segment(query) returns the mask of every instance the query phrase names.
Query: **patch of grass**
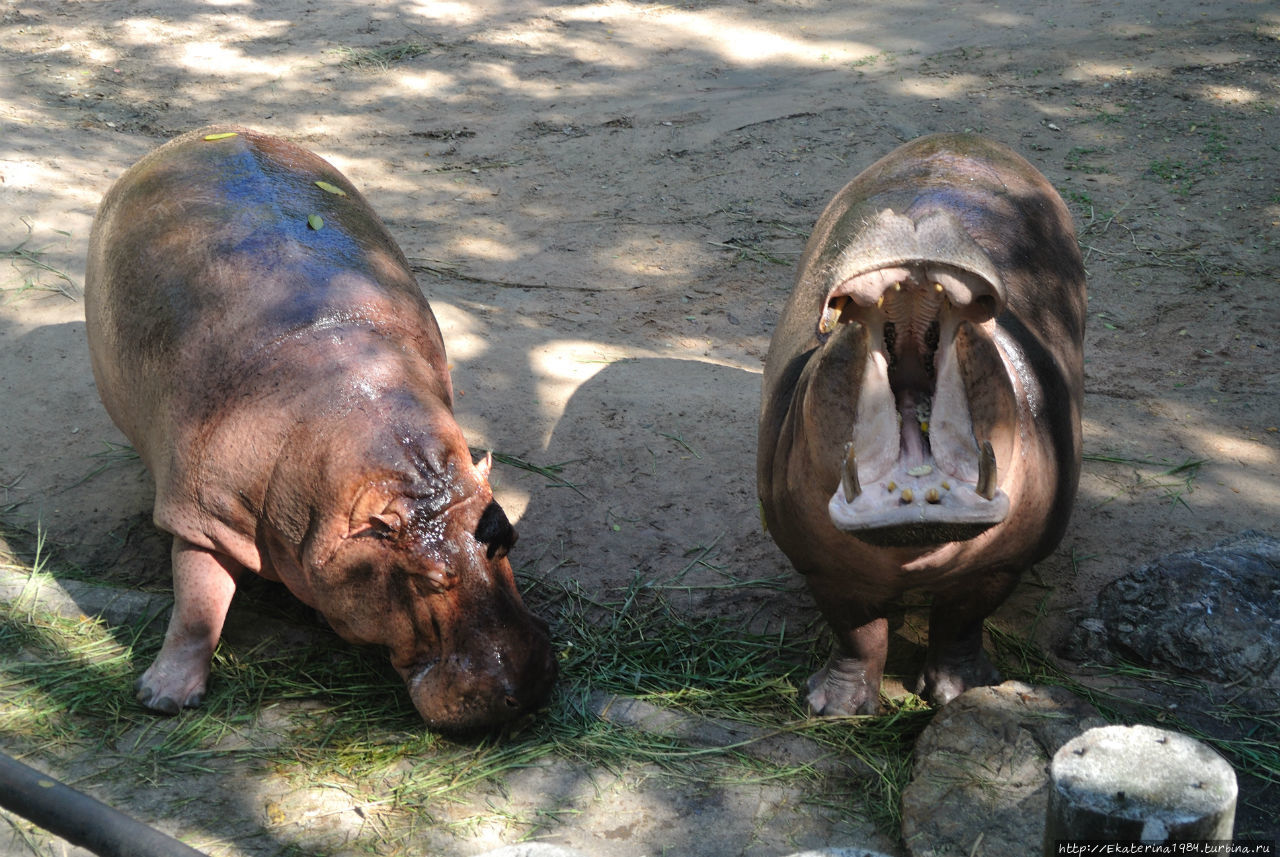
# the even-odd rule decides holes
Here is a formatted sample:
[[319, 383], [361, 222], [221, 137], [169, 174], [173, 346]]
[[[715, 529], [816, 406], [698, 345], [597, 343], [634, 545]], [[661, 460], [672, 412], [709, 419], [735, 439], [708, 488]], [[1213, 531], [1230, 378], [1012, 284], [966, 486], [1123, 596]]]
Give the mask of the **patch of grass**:
[[372, 48], [339, 47], [329, 51], [340, 56], [342, 66], [349, 69], [387, 71], [393, 65], [426, 54], [431, 50], [429, 46], [413, 42], [404, 42]]
[[1127, 119], [1128, 105], [1121, 104], [1119, 105], [1113, 105], [1115, 112], [1107, 109], [1101, 108], [1096, 109], [1094, 113], [1094, 119], [1105, 124], [1118, 124]]
[[1071, 190], [1069, 190], [1064, 194], [1068, 200], [1086, 208], [1091, 208], [1095, 205], [1092, 197], [1087, 193]]
[[1228, 159], [1230, 147], [1226, 136], [1216, 121], [1211, 121], [1204, 123], [1195, 123], [1191, 125], [1189, 130], [1194, 133], [1200, 133], [1204, 135], [1204, 142], [1200, 150], [1202, 155], [1210, 162], [1221, 163]]
[[1207, 161], [1196, 164], [1190, 164], [1181, 160], [1158, 159], [1150, 161], [1146, 173], [1172, 186], [1173, 192], [1179, 196], [1187, 196], [1193, 187], [1207, 175], [1209, 170], [1209, 165]]
[[[7, 258], [23, 283], [19, 286], [0, 288], [0, 292], [9, 292], [15, 298], [34, 292], [49, 292], [59, 294], [71, 300], [78, 300], [78, 292], [74, 283], [66, 273], [53, 267], [42, 260], [46, 248], [29, 248], [33, 228], [31, 224], [24, 219], [29, 236], [14, 247], [7, 250], [0, 250], [0, 258]], [[69, 237], [70, 233], [60, 230], [55, 230], [59, 234]], [[52, 281], [49, 281], [47, 275], [52, 275]]]
[[97, 464], [85, 475], [71, 485], [66, 490], [77, 487], [93, 479], [102, 473], [117, 466], [130, 465], [140, 461], [139, 453], [129, 444], [122, 444], [110, 441], [102, 441], [104, 449], [89, 455]]
[[[655, 773], [673, 780], [729, 787], [746, 783], [790, 783], [846, 817], [870, 816], [891, 836], [898, 830], [900, 795], [908, 780], [913, 743], [932, 714], [916, 699], [891, 704], [889, 716], [818, 720], [806, 716], [797, 692], [816, 659], [816, 636], [807, 630], [745, 631], [743, 622], [673, 609], [667, 593], [683, 590], [682, 575], [698, 564], [713, 567], [716, 540], [691, 550], [685, 569], [669, 580], [635, 579], [621, 590], [600, 594], [568, 580], [520, 573], [521, 588], [535, 611], [551, 622], [562, 676], [548, 708], [490, 738], [462, 743], [425, 731], [399, 679], [379, 649], [351, 646], [336, 639], [288, 649], [269, 641], [248, 649], [222, 644], [215, 655], [209, 693], [201, 708], [173, 718], [155, 718], [134, 702], [131, 683], [160, 645], [159, 625], [148, 615], [127, 626], [107, 627], [97, 620], [49, 615], [29, 600], [0, 601], [0, 726], [21, 749], [75, 764], [92, 757], [99, 772], [85, 778], [163, 785], [193, 772], [339, 788], [352, 797], [369, 823], [360, 836], [398, 843], [416, 826], [500, 823], [536, 830], [556, 807], [484, 810], [483, 801], [519, 770], [556, 761], [582, 769], [613, 773]], [[865, 762], [865, 775], [823, 773], [808, 763], [752, 753], [753, 739], [714, 747], [609, 721], [592, 707], [602, 693], [643, 700], [697, 724], [712, 716], [758, 728], [765, 734], [801, 736], [837, 758]], [[50, 570], [44, 547], [29, 564], [7, 554], [4, 565], [41, 577]], [[781, 582], [729, 579], [726, 587], [776, 589]], [[440, 807], [463, 801], [467, 808], [442, 814]]]
[[750, 259], [771, 264], [789, 267], [794, 263], [784, 259], [772, 252], [765, 250], [759, 243], [753, 243], [746, 239], [735, 239], [724, 242], [707, 241], [710, 245], [724, 249], [735, 251], [737, 255], [735, 261], [742, 261]]
[[[1108, 504], [1124, 494], [1134, 495], [1140, 491], [1153, 489], [1161, 491], [1169, 500], [1171, 505], [1179, 505], [1190, 510], [1185, 497], [1194, 491], [1194, 482], [1201, 466], [1207, 463], [1208, 459], [1187, 459], [1179, 463], [1168, 460], [1135, 459], [1122, 456], [1085, 454], [1084, 460], [1132, 466], [1132, 477], [1128, 479], [1106, 476], [1102, 477], [1122, 487], [1120, 491], [1095, 504], [1099, 506]], [[1152, 468], [1157, 469], [1156, 473], [1142, 472]]]
[[1073, 147], [1066, 155], [1064, 165], [1065, 169], [1090, 174], [1104, 174], [1110, 172], [1109, 168], [1105, 166], [1094, 164], [1088, 162], [1090, 156], [1105, 153], [1104, 149], [1096, 147]]

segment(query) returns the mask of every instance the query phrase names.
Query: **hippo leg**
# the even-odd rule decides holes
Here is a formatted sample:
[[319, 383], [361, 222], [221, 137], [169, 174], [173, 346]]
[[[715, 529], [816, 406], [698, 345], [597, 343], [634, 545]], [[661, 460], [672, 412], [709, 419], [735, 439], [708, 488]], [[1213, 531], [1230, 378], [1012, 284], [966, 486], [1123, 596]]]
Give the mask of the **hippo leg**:
[[173, 611], [160, 653], [136, 684], [137, 698], [145, 707], [167, 714], [176, 714], [184, 707], [197, 707], [203, 699], [210, 670], [210, 659], [220, 637], [224, 621], [243, 567], [226, 556], [202, 549], [175, 535], [172, 550], [172, 560], [175, 601]]
[[837, 648], [824, 667], [809, 678], [807, 702], [815, 714], [829, 716], [876, 714], [880, 710], [879, 693], [888, 647], [888, 620], [882, 617], [872, 618], [860, 623], [846, 616], [827, 616], [837, 639]]
[[916, 693], [935, 705], [944, 705], [969, 688], [1000, 683], [1002, 678], [983, 650], [983, 620], [1004, 601], [1018, 582], [1019, 573], [991, 571], [985, 574], [980, 583], [969, 580], [966, 586], [938, 592], [934, 597], [930, 615], [929, 638], [925, 664], [916, 684]]

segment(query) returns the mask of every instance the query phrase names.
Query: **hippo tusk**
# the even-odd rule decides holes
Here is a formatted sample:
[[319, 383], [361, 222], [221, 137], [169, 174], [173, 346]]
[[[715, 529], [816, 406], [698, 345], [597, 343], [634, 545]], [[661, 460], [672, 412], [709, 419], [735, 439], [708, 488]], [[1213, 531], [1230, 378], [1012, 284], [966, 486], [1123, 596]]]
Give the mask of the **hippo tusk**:
[[997, 481], [997, 465], [991, 441], [983, 441], [979, 462], [979, 471], [975, 489], [977, 494], [987, 500], [993, 499], [996, 493]]
[[858, 476], [856, 452], [852, 442], [846, 444], [846, 451], [842, 471], [841, 483], [844, 496], [846, 502], [851, 502], [861, 494], [861, 489]]

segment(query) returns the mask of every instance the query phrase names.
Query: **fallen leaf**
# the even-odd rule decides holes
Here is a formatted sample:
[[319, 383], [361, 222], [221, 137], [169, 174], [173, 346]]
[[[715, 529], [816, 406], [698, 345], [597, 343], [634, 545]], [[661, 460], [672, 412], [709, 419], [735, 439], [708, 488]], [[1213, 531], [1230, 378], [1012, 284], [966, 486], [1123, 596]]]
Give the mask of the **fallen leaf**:
[[346, 197], [347, 193], [342, 189], [326, 181], [316, 181], [315, 185], [325, 192], [339, 196]]
[[307, 221], [309, 228], [317, 231], [323, 228], [324, 224], [324, 219], [319, 215], [313, 214], [308, 216]]
[[224, 132], [220, 133], [216, 133], [203, 136], [203, 141], [216, 141], [233, 137], [238, 136], [238, 132]]

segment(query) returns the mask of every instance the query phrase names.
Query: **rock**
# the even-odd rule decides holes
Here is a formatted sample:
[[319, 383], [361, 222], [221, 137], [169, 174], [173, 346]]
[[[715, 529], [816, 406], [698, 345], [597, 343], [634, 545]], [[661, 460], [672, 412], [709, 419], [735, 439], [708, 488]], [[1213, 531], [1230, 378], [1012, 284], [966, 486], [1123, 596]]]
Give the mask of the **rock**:
[[973, 688], [945, 706], [924, 731], [916, 744], [914, 774], [902, 797], [903, 836], [911, 857], [966, 857], [973, 854], [1026, 854], [1028, 845], [1042, 840], [1048, 796], [1050, 760], [1061, 746], [1088, 729], [1105, 725], [1095, 708], [1062, 688], [1033, 686], [1011, 681], [998, 686]]
[[1236, 682], [1244, 676], [1254, 677], [1256, 683], [1280, 690], [1280, 541], [1255, 531], [1246, 531], [1207, 550], [1178, 552], [1150, 563], [1104, 587], [1098, 596], [1096, 615], [1085, 619], [1076, 627], [1059, 653], [1072, 659], [1112, 663], [1121, 659], [1144, 667], [1221, 682]]

